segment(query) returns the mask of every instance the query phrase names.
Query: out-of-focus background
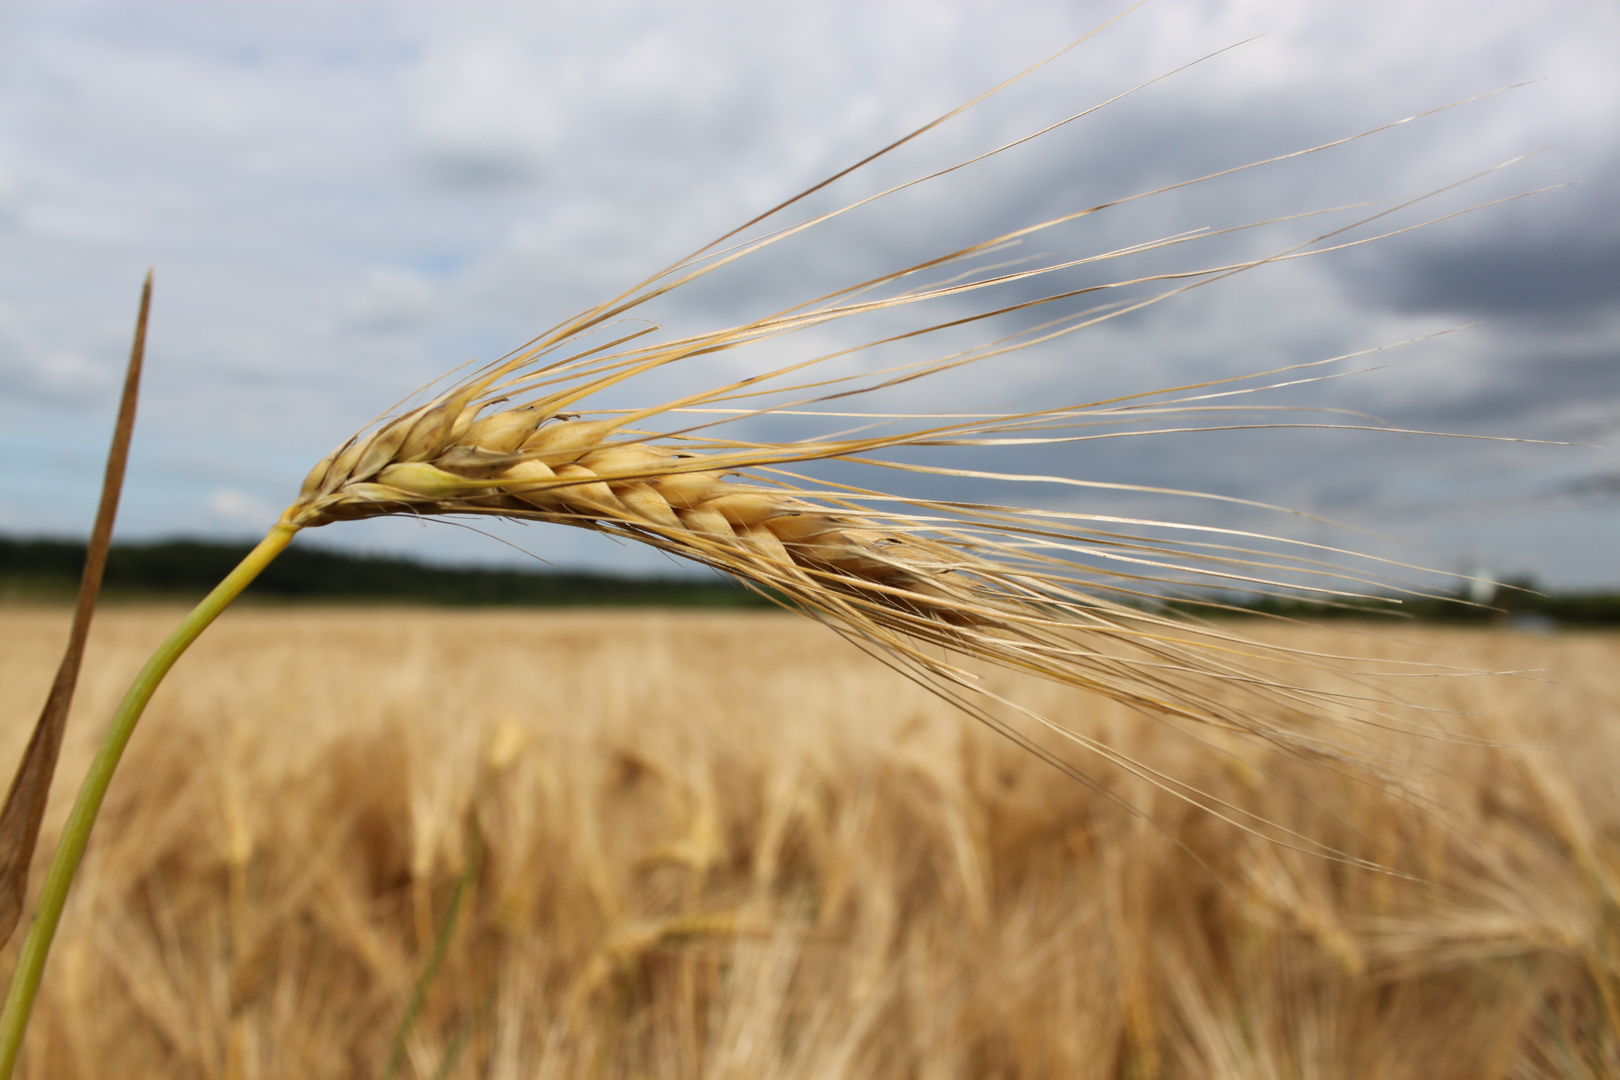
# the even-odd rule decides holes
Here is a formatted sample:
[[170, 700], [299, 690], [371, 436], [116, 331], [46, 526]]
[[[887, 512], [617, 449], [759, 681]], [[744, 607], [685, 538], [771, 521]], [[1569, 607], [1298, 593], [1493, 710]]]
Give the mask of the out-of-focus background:
[[[1129, 769], [1024, 723], [1027, 733], [1089, 778], [1082, 784], [808, 621], [770, 613], [622, 613], [263, 607], [226, 613], [160, 690], [113, 787], [65, 916], [20, 1063], [20, 1077], [332, 1078], [753, 1078], [1068, 1077], [1597, 1080], [1620, 1071], [1620, 964], [1614, 936], [1620, 827], [1614, 777], [1618, 640], [1614, 634], [1529, 635], [1499, 630], [1241, 627], [1310, 655], [1398, 673], [1378, 680], [1278, 664], [1267, 671], [1315, 689], [1402, 695], [1431, 709], [1421, 733], [1376, 729], [1392, 785], [1369, 784], [1270, 746], [1175, 724], [1029, 676], [982, 668], [984, 686], [1137, 762]], [[115, 698], [181, 609], [116, 606], [99, 615], [61, 765], [64, 781], [80, 777]], [[20, 750], [66, 631], [66, 607], [0, 607], [0, 761]], [[1402, 678], [1416, 663], [1539, 670], [1534, 677]], [[440, 941], [444, 959], [414, 1014], [410, 1001]], [[1353, 739], [1327, 707], [1304, 730]], [[50, 852], [69, 799], [56, 797], [39, 856]], [[1218, 802], [1229, 822], [1190, 806], [1177, 784]], [[1017, 726], [1028, 719], [991, 701], [995, 718]]]
[[[141, 273], [158, 269], [148, 374], [119, 537], [244, 538], [263, 531], [316, 458], [392, 403], [467, 358], [491, 359], [1045, 55], [1115, 13], [1113, 4], [252, 4], [19, 2], [0, 7], [0, 533], [74, 537], [87, 532]], [[1607, 448], [1620, 421], [1620, 69], [1620, 13], [1605, 3], [1213, 4], [1157, 0], [837, 193], [850, 197], [1020, 136], [1226, 45], [1243, 44], [1054, 133], [763, 262], [757, 272], [664, 304], [655, 314], [672, 331], [719, 326], [1008, 227], [1346, 135], [1516, 82], [1539, 81], [1324, 154], [1162, 197], [1038, 243], [1061, 251], [1435, 190], [1527, 152], [1536, 156], [1435, 200], [1401, 224], [1554, 184], [1577, 183], [1332, 256], [1264, 269], [1066, 341], [1060, 350], [978, 373], [976, 406], [1075, 400], [1308, 361], [1468, 324], [1467, 330], [1382, 353], [1360, 366], [1393, 365], [1310, 393], [1309, 401], [1367, 412], [1395, 426], [1579, 443], [1570, 447], [1298, 432], [1136, 440], [1113, 448], [1007, 455], [999, 466], [1221, 492], [1314, 511], [1399, 540], [1369, 542], [1425, 566], [1582, 589], [1620, 584], [1620, 458]], [[523, 552], [450, 524], [380, 521], [325, 530], [310, 543], [466, 563], [536, 565]], [[499, 537], [560, 567], [670, 571], [663, 558], [560, 530], [490, 527]], [[737, 372], [693, 367], [646, 386], [648, 396]], [[923, 405], [960, 409], [973, 387], [945, 382]]]

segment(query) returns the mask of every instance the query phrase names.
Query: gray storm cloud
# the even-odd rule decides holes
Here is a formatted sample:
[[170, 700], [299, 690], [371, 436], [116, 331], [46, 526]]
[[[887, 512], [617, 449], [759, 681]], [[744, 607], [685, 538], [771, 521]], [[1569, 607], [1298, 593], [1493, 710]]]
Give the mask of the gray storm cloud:
[[[148, 381], [121, 533], [245, 535], [260, 508], [284, 505], [312, 461], [391, 403], [469, 357], [490, 359], [1034, 61], [1113, 13], [1100, 5], [838, 4], [820, 5], [250, 5], [13, 3], [0, 16], [0, 530], [74, 535], [87, 529], [138, 281], [148, 263], [159, 272]], [[1431, 565], [1481, 564], [1562, 585], [1620, 584], [1620, 507], [1599, 480], [1620, 472], [1611, 444], [1620, 425], [1620, 235], [1614, 162], [1620, 161], [1620, 19], [1599, 4], [1451, 4], [1302, 5], [1150, 3], [1058, 62], [821, 198], [814, 209], [995, 147], [1215, 50], [1263, 35], [1003, 156], [890, 199], [657, 307], [671, 332], [719, 326], [1032, 221], [1365, 130], [1516, 82], [1544, 79], [1329, 151], [1136, 202], [1028, 240], [1026, 250], [1088, 253], [1146, 239], [1430, 192], [1542, 147], [1551, 149], [1389, 218], [1395, 228], [1549, 186], [1578, 182], [1326, 257], [1265, 267], [1043, 350], [916, 391], [912, 403], [934, 409], [1075, 401], [1307, 362], [1478, 323], [1347, 365], [1388, 369], [1280, 394], [1276, 401], [1349, 410], [1401, 427], [1590, 444], [1568, 447], [1317, 431], [1236, 432], [991, 451], [980, 465], [1212, 491], [1324, 513], [1398, 539], [1362, 541]], [[325, 530], [318, 542], [483, 561], [513, 559], [510, 548], [454, 527], [395, 522]], [[1276, 251], [1382, 205], [1191, 243], [1120, 265], [1160, 269]], [[556, 530], [496, 528], [497, 534], [556, 563], [643, 569], [663, 564]], [[1268, 525], [1263, 516], [1212, 505], [1195, 509], [1217, 523]], [[737, 367], [683, 370], [691, 381], [735, 377]], [[674, 372], [640, 392], [674, 394]], [[957, 496], [1006, 498], [971, 482]]]

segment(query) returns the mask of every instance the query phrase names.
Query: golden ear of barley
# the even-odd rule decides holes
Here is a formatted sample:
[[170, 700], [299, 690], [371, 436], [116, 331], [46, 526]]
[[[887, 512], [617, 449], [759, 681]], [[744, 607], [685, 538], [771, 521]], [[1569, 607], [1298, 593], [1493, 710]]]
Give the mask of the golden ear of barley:
[[[1328, 742], [1299, 722], [1327, 699], [1246, 669], [1240, 657], [1265, 649], [1225, 629], [1196, 626], [1074, 587], [1065, 563], [933, 518], [880, 513], [849, 499], [794, 488], [777, 475], [758, 473], [758, 463], [842, 455], [842, 444], [785, 444], [699, 452], [651, 441], [659, 436], [616, 420], [576, 421], [533, 403], [481, 415], [463, 387], [340, 448], [312, 470], [282, 522], [296, 528], [391, 514], [477, 514], [529, 519], [616, 533], [724, 571], [831, 624], [1061, 767], [1070, 767], [986, 709], [974, 675], [930, 645], [1098, 693], [1168, 718], [1217, 725], [1340, 764], [1365, 764], [1343, 741]], [[1184, 789], [1079, 731], [1030, 717], [1095, 753], [1226, 817], [1231, 813], [1194, 790]], [[1060, 538], [1062, 527], [1049, 521], [999, 527]]]
[[[284, 521], [302, 527], [395, 513], [487, 513], [624, 532], [700, 562], [719, 566], [773, 587], [793, 582], [870, 596], [881, 590], [888, 601], [946, 621], [988, 621], [952, 599], [933, 579], [973, 563], [959, 554], [944, 562], [939, 547], [882, 530], [847, 513], [835, 513], [777, 489], [729, 482], [725, 468], [708, 468], [707, 456], [648, 443], [636, 432], [615, 440], [615, 423], [559, 420], [533, 408], [507, 409], [475, 423], [476, 406], [464, 406], [455, 423], [440, 423], [435, 415], [446, 403], [403, 418], [315, 467]], [[435, 432], [429, 439], [416, 436], [425, 425]]]
[[[1378, 773], [1372, 754], [1349, 737], [1324, 738], [1310, 721], [1321, 712], [1390, 721], [1383, 704], [1308, 690], [1251, 665], [1253, 657], [1320, 668], [1330, 658], [1297, 656], [1216, 625], [1195, 625], [1155, 607], [1165, 590], [1188, 580], [1267, 593], [1306, 588], [1328, 602], [1361, 595], [1376, 579], [1335, 562], [1352, 553], [1305, 544], [1279, 553], [1276, 537], [1176, 522], [903, 498], [845, 485], [811, 487], [790, 465], [829, 460], [983, 479], [998, 474], [915, 465], [882, 456], [899, 447], [1053, 444], [1234, 426], [1229, 414], [1246, 406], [1215, 403], [1267, 387], [1211, 390], [1212, 384], [1010, 415], [955, 418], [802, 411], [1053, 341], [1259, 265], [1314, 255], [1388, 235], [1349, 236], [1439, 192], [1378, 208], [1259, 258], [1067, 288], [921, 325], [641, 409], [580, 414], [591, 396], [673, 363], [764, 345], [811, 328], [934, 301], [969, 302], [996, 288], [1054, 279], [1065, 272], [1274, 223], [1268, 220], [1108, 249], [1084, 258], [989, 261], [1026, 237], [1107, 209], [1107, 204], [1059, 216], [809, 300], [746, 324], [650, 344], [643, 329], [594, 347], [586, 341], [644, 303], [881, 195], [722, 251], [715, 244], [561, 325], [418, 407], [348, 441], [311, 471], [281, 525], [293, 529], [392, 514], [470, 514], [524, 518], [618, 534], [727, 573], [828, 623], [988, 721], [1012, 733], [961, 657], [975, 658], [1095, 692], [1174, 720], [1214, 724], [1311, 756]], [[815, 375], [812, 368], [867, 348], [1044, 309], [1058, 314], [966, 350], [857, 375]], [[782, 443], [728, 440], [713, 433], [720, 423], [787, 410], [858, 425], [852, 430]], [[1221, 808], [1079, 732], [1030, 718], [1161, 787], [1219, 813]], [[1012, 477], [1116, 491], [1130, 486], [1066, 477]], [[1340, 357], [1271, 372], [1283, 386]], [[1132, 300], [1091, 299], [1123, 285], [1139, 290]], [[1278, 161], [1344, 144], [1342, 139], [1271, 159]], [[645, 428], [658, 416], [681, 420], [662, 432]], [[1154, 539], [1154, 531], [1181, 530], [1187, 541]], [[1388, 427], [1317, 422], [1287, 426]], [[1176, 190], [1203, 176], [1136, 197]]]

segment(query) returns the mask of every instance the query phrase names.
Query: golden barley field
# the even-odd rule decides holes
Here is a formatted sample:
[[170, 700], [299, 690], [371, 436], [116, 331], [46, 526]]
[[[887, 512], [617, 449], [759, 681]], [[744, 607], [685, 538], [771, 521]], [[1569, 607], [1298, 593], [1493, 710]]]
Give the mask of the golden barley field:
[[[1307, 647], [1525, 674], [1406, 680], [1399, 692], [1434, 707], [1434, 735], [1386, 734], [1390, 788], [1382, 789], [1258, 750], [1198, 740], [1111, 703], [989, 672], [992, 684], [1225, 802], [1401, 874], [1377, 872], [1252, 836], [1119, 771], [1074, 756], [1094, 786], [1061, 774], [806, 620], [771, 614], [618, 613], [256, 607], [227, 613], [162, 687], [112, 789], [59, 937], [21, 1064], [27, 1077], [402, 1078], [1280, 1078], [1604, 1077], [1620, 1071], [1620, 636], [1381, 627], [1265, 630]], [[111, 607], [99, 615], [39, 859], [44, 860], [99, 730], [136, 667], [181, 614], [177, 608]], [[0, 752], [14, 758], [39, 707], [68, 625], [65, 608], [0, 607]], [[411, 1024], [413, 991], [439, 945], [443, 959]]]

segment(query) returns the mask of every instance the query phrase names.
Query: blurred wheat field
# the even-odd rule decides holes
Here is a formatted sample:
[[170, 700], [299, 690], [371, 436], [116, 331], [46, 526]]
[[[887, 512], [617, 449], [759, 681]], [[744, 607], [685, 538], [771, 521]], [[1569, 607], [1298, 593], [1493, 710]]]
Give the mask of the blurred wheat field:
[[[1123, 773], [1070, 754], [1096, 787], [1069, 778], [814, 625], [777, 614], [533, 613], [403, 609], [250, 608], [227, 614], [161, 689], [115, 783], [69, 907], [21, 1065], [29, 1077], [379, 1077], [459, 880], [468, 882], [443, 965], [408, 1036], [400, 1077], [930, 1078], [1601, 1077], [1620, 1071], [1620, 797], [1620, 637], [1410, 628], [1267, 629], [1307, 648], [1537, 674], [1408, 681], [1400, 692], [1434, 706], [1438, 738], [1388, 733], [1389, 766], [1405, 790], [1378, 790], [1284, 758], [1197, 741], [1115, 704], [1035, 683], [1017, 688], [1042, 711], [1236, 806], [1412, 877], [1369, 871], [1252, 837]], [[179, 611], [115, 606], [99, 617], [41, 850], [46, 852], [116, 696]], [[20, 751], [68, 628], [65, 608], [0, 607], [1, 752]]]

